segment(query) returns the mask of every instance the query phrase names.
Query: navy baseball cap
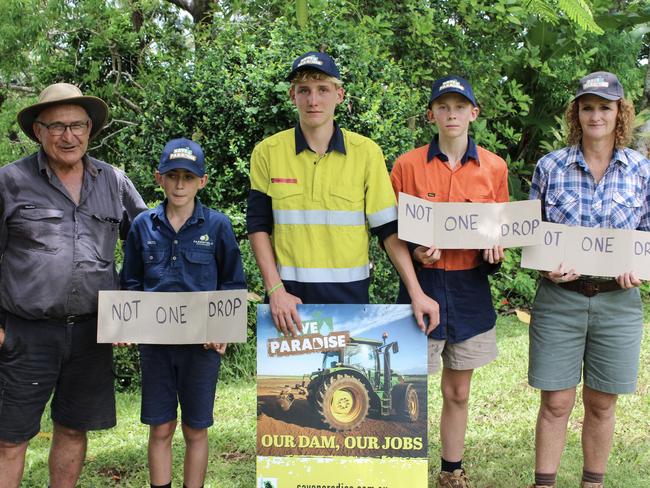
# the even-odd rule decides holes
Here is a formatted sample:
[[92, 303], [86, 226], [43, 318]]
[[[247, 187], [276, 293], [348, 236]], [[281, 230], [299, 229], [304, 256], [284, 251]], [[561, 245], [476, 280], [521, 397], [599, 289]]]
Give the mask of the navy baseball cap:
[[573, 100], [575, 100], [581, 96], [588, 94], [592, 94], [612, 101], [619, 100], [624, 97], [624, 90], [618, 79], [614, 74], [608, 72], [600, 71], [589, 74], [579, 81], [579, 85], [575, 96]]
[[296, 59], [293, 63], [291, 71], [286, 80], [291, 81], [299, 71], [310, 69], [320, 71], [328, 75], [340, 80], [340, 73], [333, 59], [328, 54], [321, 52], [307, 52]]
[[199, 144], [188, 139], [182, 138], [171, 140], [166, 144], [162, 152], [158, 168], [159, 173], [164, 174], [175, 169], [184, 169], [200, 177], [205, 175], [204, 153]]
[[429, 107], [431, 106], [432, 102], [441, 96], [450, 93], [458, 93], [468, 99], [474, 106], [478, 106], [471, 86], [469, 82], [463, 78], [455, 75], [450, 75], [438, 79], [433, 82], [429, 103]]

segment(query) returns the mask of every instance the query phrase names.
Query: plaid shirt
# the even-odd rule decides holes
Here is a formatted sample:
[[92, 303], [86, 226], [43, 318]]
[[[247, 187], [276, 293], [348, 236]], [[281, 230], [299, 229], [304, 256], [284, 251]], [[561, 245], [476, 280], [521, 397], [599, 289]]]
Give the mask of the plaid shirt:
[[575, 226], [628, 229], [650, 231], [650, 161], [637, 152], [628, 148], [617, 148], [600, 182], [596, 183], [586, 163], [580, 146], [576, 145], [549, 153], [539, 160], [534, 171], [529, 198], [542, 200], [542, 208], [543, 220], [558, 223]]

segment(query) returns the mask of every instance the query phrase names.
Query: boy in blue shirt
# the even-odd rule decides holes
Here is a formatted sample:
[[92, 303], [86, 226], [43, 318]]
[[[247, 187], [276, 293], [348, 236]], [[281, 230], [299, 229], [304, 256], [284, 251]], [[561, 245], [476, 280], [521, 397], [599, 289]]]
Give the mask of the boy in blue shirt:
[[[154, 209], [141, 213], [134, 221], [127, 239], [122, 276], [122, 289], [165, 292], [208, 291], [246, 288], [240, 252], [229, 219], [221, 213], [202, 206], [196, 195], [207, 183], [203, 151], [197, 143], [186, 139], [174, 139], [167, 143], [163, 151], [155, 178], [165, 192], [166, 200]], [[177, 422], [177, 406], [180, 401], [182, 416], [182, 429], [186, 447], [184, 462], [184, 488], [197, 488], [203, 486], [208, 460], [208, 443], [207, 428], [213, 424], [213, 408], [221, 358], [227, 344], [209, 343], [202, 345], [140, 345], [142, 380], [141, 422], [150, 425], [148, 455], [151, 488], [171, 488], [172, 470], [172, 454], [171, 445]]]

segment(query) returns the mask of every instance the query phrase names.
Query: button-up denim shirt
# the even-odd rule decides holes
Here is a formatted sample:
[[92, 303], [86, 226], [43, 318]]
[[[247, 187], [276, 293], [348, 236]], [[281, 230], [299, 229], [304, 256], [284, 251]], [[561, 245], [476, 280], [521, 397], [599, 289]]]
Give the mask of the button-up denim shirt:
[[147, 207], [131, 182], [122, 171], [94, 158], [83, 156], [84, 172], [79, 205], [73, 201], [63, 185], [48, 165], [46, 155], [42, 151], [0, 168], [0, 325], [4, 324], [4, 313], [8, 312], [28, 320], [37, 320], [96, 313], [98, 291], [118, 289], [119, 281], [114, 263], [114, 252], [122, 219], [132, 220]]
[[229, 220], [224, 214], [205, 207], [196, 198], [194, 213], [176, 233], [165, 215], [165, 202], [137, 217], [132, 226], [126, 242], [124, 263], [122, 271], [122, 288], [129, 290], [136, 290], [166, 292], [183, 291], [205, 291], [235, 289], [245, 289], [246, 285], [240, 251]]

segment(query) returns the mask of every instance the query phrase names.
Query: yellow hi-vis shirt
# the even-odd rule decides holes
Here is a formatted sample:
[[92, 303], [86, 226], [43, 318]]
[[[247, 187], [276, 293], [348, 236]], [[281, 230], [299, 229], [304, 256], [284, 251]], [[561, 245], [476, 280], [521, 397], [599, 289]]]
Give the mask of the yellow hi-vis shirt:
[[371, 140], [353, 132], [342, 130], [346, 154], [333, 150], [321, 156], [308, 149], [296, 154], [295, 128], [275, 134], [259, 143], [252, 153], [250, 174], [251, 188], [269, 196], [272, 202], [273, 220], [272, 242], [281, 279], [306, 283], [342, 283], [362, 280], [369, 277], [368, 234], [367, 222], [371, 229], [397, 220], [396, 201], [381, 149]]

